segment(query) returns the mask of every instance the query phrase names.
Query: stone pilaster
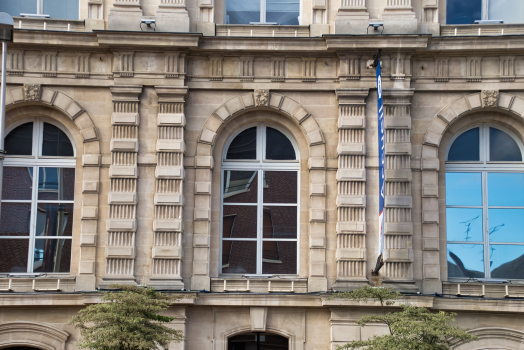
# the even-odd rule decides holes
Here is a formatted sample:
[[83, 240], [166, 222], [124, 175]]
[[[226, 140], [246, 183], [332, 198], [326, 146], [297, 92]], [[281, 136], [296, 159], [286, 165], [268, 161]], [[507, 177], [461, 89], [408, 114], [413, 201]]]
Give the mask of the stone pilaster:
[[214, 0], [198, 0], [198, 7], [197, 28], [197, 32], [201, 33], [207, 36], [215, 36], [214, 9]]
[[321, 36], [324, 34], [330, 34], [329, 25], [327, 22], [328, 6], [329, 0], [312, 0], [312, 19], [310, 27], [310, 36], [314, 37], [315, 36]]
[[365, 101], [370, 89], [338, 89], [336, 93], [339, 101], [339, 116], [338, 121], [339, 137], [337, 150], [338, 154], [338, 169], [337, 174], [338, 190], [336, 203], [338, 211], [337, 232], [337, 248], [336, 252], [337, 268], [337, 277], [333, 289], [338, 290], [350, 290], [367, 283], [366, 272], [366, 219], [365, 215], [366, 201], [365, 183], [366, 179], [365, 160], [366, 149], [365, 144], [365, 130], [366, 126], [365, 111]]
[[24, 54], [25, 50], [16, 50], [10, 49], [7, 54], [6, 71], [8, 75], [24, 75]]
[[382, 14], [382, 19], [384, 23], [384, 33], [391, 34], [410, 34], [417, 33], [418, 27], [416, 15], [411, 4], [413, 0], [384, 0], [384, 11]]
[[139, 31], [140, 27], [141, 21], [143, 14], [140, 2], [140, 0], [115, 0], [109, 14], [108, 19], [108, 30], [126, 30]]
[[340, 6], [337, 13], [335, 21], [335, 34], [366, 34], [369, 23], [369, 14], [366, 7], [365, 0], [340, 0]]
[[184, 199], [183, 194], [183, 185], [184, 175], [183, 158], [185, 151], [184, 129], [185, 125], [184, 106], [184, 101], [188, 89], [184, 87], [156, 87], [156, 92], [159, 98], [159, 112], [157, 118], [157, 140], [156, 144], [157, 158], [157, 164], [155, 172], [155, 195], [154, 199], [155, 209], [155, 215], [153, 223], [154, 239], [152, 251], [152, 273], [149, 284], [160, 290], [179, 290], [184, 288], [181, 275], [182, 243], [182, 232], [183, 228], [182, 221]]
[[411, 193], [412, 183], [411, 156], [411, 101], [414, 90], [383, 90], [386, 126], [385, 136], [386, 140], [386, 163], [385, 216], [384, 259], [385, 265], [383, 269], [384, 284], [389, 285], [401, 291], [412, 292], [417, 290], [414, 284], [413, 275], [413, 247], [412, 197]]
[[114, 111], [111, 117], [112, 128], [111, 149], [111, 164], [109, 172], [110, 180], [110, 191], [108, 196], [109, 216], [107, 223], [106, 268], [101, 286], [106, 286], [112, 283], [135, 283], [134, 273], [135, 253], [135, 238], [137, 227], [136, 213], [137, 201], [138, 167], [137, 163], [138, 151], [138, 130], [140, 118], [139, 113], [139, 96], [143, 87], [131, 86], [116, 86], [111, 88], [113, 96]]
[[439, 13], [439, 0], [423, 0], [423, 15], [421, 25], [421, 33], [429, 33], [437, 36], [440, 35]]
[[156, 12], [156, 30], [166, 32], [189, 32], [189, 25], [190, 25], [188, 13], [186, 6], [185, 0], [160, 0], [160, 3]]

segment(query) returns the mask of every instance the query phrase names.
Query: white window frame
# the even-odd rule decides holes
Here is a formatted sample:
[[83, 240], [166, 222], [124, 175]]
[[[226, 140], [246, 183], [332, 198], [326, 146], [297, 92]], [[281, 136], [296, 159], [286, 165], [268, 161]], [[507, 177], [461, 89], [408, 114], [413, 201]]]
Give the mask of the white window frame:
[[[276, 25], [279, 23], [273, 22], [266, 22], [266, 16], [267, 18], [266, 11], [266, 0], [259, 0], [260, 2], [260, 22], [251, 22], [248, 24], [252, 24], [256, 25], [258, 24], [267, 25]], [[302, 20], [302, 6], [303, 0], [299, 0], [299, 13], [298, 20], [300, 26], [302, 23], [301, 18]], [[226, 24], [227, 11], [227, 2], [224, 11], [224, 21]]]
[[[505, 128], [498, 125], [486, 123], [470, 125], [468, 128], [462, 130], [451, 139], [446, 150], [446, 158], [445, 173], [481, 173], [481, 182], [482, 186], [481, 190], [482, 202], [482, 206], [462, 205], [446, 205], [446, 212], [448, 208], [461, 208], [482, 209], [482, 215], [483, 241], [449, 241], [446, 237], [446, 262], [448, 253], [447, 244], [482, 244], [484, 253], [484, 279], [497, 280], [502, 280], [500, 279], [491, 278], [490, 258], [489, 245], [524, 245], [524, 243], [489, 242], [489, 217], [488, 213], [489, 209], [495, 209], [488, 205], [488, 188], [487, 181], [488, 173], [524, 173], [524, 147], [522, 143], [512, 132]], [[519, 162], [499, 161], [489, 161], [490, 148], [489, 135], [489, 128], [495, 128], [504, 132], [514, 140], [517, 144], [521, 153], [523, 161]], [[475, 128], [479, 128], [479, 156], [480, 161], [447, 161], [449, 152], [456, 139], [466, 132]], [[496, 209], [524, 209], [524, 206], [497, 206]], [[459, 281], [468, 280], [468, 278], [452, 277], [447, 277], [451, 281]]]
[[[36, 0], [37, 8], [36, 7], [36, 12], [35, 14], [39, 16], [50, 16], [43, 13], [43, 5], [45, 0]], [[79, 4], [78, 19], [79, 21], [80, 17], [81, 5], [80, 0], [78, 0]], [[30, 15], [32, 14], [28, 14], [24, 13], [24, 15]], [[20, 15], [22, 15], [21, 13]]]
[[[299, 275], [300, 259], [300, 163], [300, 156], [297, 144], [292, 136], [285, 130], [275, 125], [267, 123], [254, 123], [239, 129], [233, 134], [225, 145], [222, 156], [222, 166], [220, 172], [221, 180], [220, 233], [219, 272], [221, 276], [238, 276], [238, 273], [226, 273], [222, 272], [223, 264], [222, 260], [223, 240], [223, 211], [224, 205], [236, 205], [257, 206], [257, 238], [227, 238], [228, 241], [257, 241], [257, 273], [253, 274], [242, 274], [243, 276], [258, 277], [256, 276], [265, 277], [277, 275], [295, 277]], [[265, 206], [289, 206], [297, 208], [297, 239], [282, 238], [272, 239], [270, 241], [283, 242], [296, 242], [297, 256], [296, 274], [262, 274], [263, 252], [263, 210]], [[264, 183], [264, 171], [289, 171], [296, 172], [297, 176], [297, 204], [277, 203], [263, 203], [263, 193]], [[257, 182], [258, 190], [256, 203], [224, 203], [224, 197], [223, 190], [226, 179], [224, 179], [224, 172], [229, 170], [234, 171], [256, 171], [258, 175]], [[266, 139], [265, 135], [266, 127], [270, 127], [279, 131], [285, 135], [291, 143], [295, 151], [296, 160], [287, 160], [283, 161], [275, 160], [265, 160], [266, 144]], [[253, 127], [257, 127], [256, 136], [256, 149], [257, 159], [253, 160], [230, 160], [226, 159], [228, 149], [231, 143], [242, 131]]]
[[[6, 273], [10, 275], [70, 275], [70, 272], [32, 272], [34, 268], [34, 252], [36, 239], [67, 239], [72, 240], [72, 236], [64, 236], [60, 238], [36, 238], [36, 232], [38, 209], [38, 203], [61, 204], [74, 204], [74, 200], [38, 200], [39, 187], [38, 176], [34, 175], [39, 173], [39, 168], [71, 168], [76, 169], [76, 148], [72, 137], [68, 130], [58, 123], [52, 120], [45, 118], [32, 118], [22, 120], [9, 126], [6, 130], [6, 136], [18, 126], [31, 122], [33, 123], [32, 156], [5, 155], [4, 163], [3, 167], [18, 167], [33, 168], [32, 185], [32, 194], [30, 200], [9, 200], [1, 199], [1, 203], [22, 203], [31, 204], [30, 231], [28, 236], [0, 236], [0, 245], [2, 239], [20, 239], [29, 240], [28, 259], [27, 269], [25, 273], [20, 272], [12, 273], [0, 271], [0, 275]], [[44, 123], [52, 124], [64, 132], [69, 139], [73, 148], [74, 157], [41, 156]], [[71, 213], [71, 220], [73, 220], [73, 213]]]

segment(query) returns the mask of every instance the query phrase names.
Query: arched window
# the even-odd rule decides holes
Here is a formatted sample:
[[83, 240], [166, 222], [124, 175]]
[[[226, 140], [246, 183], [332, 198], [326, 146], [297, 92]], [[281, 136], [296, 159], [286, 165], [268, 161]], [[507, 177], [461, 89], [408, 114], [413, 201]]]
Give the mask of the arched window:
[[298, 273], [298, 236], [299, 214], [298, 210], [299, 188], [299, 171], [300, 167], [297, 147], [286, 132], [274, 126], [258, 124], [239, 130], [226, 145], [222, 162], [222, 172], [221, 273], [226, 274], [281, 275]]
[[35, 119], [17, 126], [10, 131], [5, 138], [6, 157], [4, 161], [1, 211], [0, 222], [0, 273], [22, 274], [27, 273], [68, 273], [70, 268], [74, 202], [75, 168], [76, 161], [74, 147], [70, 138], [58, 124], [42, 119]]
[[287, 350], [289, 349], [289, 339], [282, 336], [276, 334], [266, 333], [246, 333], [234, 336], [228, 339], [228, 350], [240, 350], [253, 349], [268, 350], [270, 349]]
[[460, 133], [450, 142], [446, 162], [446, 217], [448, 277], [458, 278], [524, 279], [524, 173], [523, 148], [519, 140], [508, 131], [498, 126], [482, 124], [470, 128]]

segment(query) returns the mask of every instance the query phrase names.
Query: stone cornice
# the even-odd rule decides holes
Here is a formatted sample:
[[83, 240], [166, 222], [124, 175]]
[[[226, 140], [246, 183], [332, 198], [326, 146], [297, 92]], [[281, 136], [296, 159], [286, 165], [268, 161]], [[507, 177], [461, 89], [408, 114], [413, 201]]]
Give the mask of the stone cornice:
[[432, 37], [427, 48], [427, 53], [434, 55], [435, 51], [450, 54], [464, 54], [471, 55], [473, 50], [475, 54], [490, 53], [503, 54], [524, 52], [524, 37], [520, 35], [508, 35], [504, 36], [460, 36], [438, 37]]
[[412, 51], [423, 50], [427, 48], [431, 35], [427, 34], [418, 34], [414, 35], [324, 35], [323, 38], [325, 41], [328, 49], [346, 49], [364, 49], [375, 50], [380, 48], [386, 51]]

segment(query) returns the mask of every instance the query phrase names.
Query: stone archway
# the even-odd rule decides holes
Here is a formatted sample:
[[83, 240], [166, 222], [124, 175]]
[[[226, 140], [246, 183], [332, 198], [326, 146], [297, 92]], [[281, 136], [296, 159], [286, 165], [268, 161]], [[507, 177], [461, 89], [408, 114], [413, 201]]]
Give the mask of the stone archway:
[[524, 345], [524, 332], [508, 328], [496, 327], [486, 327], [484, 328], [478, 328], [470, 330], [468, 332], [478, 337], [478, 341], [467, 343], [458, 342], [453, 344], [452, 349], [459, 350], [516, 350], [521, 349]]
[[48, 324], [42, 323], [18, 321], [19, 322], [0, 323], [0, 349], [12, 347], [32, 347], [45, 350], [65, 350], [65, 344], [69, 336], [67, 332]]
[[423, 265], [424, 283], [432, 291], [436, 285], [441, 285], [440, 265], [434, 262], [439, 262], [439, 219], [438, 186], [438, 175], [440, 164], [438, 153], [442, 138], [451, 125], [463, 116], [480, 111], [496, 111], [511, 115], [522, 120], [524, 116], [524, 99], [510, 94], [487, 90], [464, 96], [441, 109], [433, 118], [425, 133], [422, 146], [421, 164], [422, 178], [422, 233], [424, 257]]
[[272, 110], [290, 119], [301, 129], [307, 140], [309, 154], [308, 165], [310, 176], [310, 208], [309, 213], [310, 257], [308, 287], [309, 291], [327, 290], [326, 267], [325, 254], [322, 254], [326, 247], [326, 153], [325, 140], [322, 130], [314, 117], [306, 108], [296, 101], [282, 94], [272, 93], [267, 90], [255, 90], [254, 94], [250, 92], [233, 97], [217, 108], [205, 122], [198, 139], [194, 164], [196, 169], [195, 184], [194, 233], [193, 240], [194, 256], [199, 258], [193, 261], [193, 268], [192, 289], [209, 289], [209, 266], [211, 222], [211, 193], [214, 162], [213, 149], [216, 143], [216, 137], [226, 124], [236, 116], [255, 110]]
[[76, 284], [76, 290], [95, 290], [95, 260], [81, 258], [87, 255], [84, 250], [95, 246], [96, 242], [98, 211], [98, 202], [100, 167], [101, 156], [100, 151], [100, 144], [97, 129], [87, 111], [76, 101], [62, 92], [35, 84], [27, 84], [6, 90], [6, 106], [7, 114], [17, 114], [22, 117], [27, 117], [38, 115], [60, 120], [63, 115], [71, 120], [76, 126], [83, 141], [82, 168], [83, 177], [82, 186], [81, 232], [79, 236], [80, 254], [80, 259]]

